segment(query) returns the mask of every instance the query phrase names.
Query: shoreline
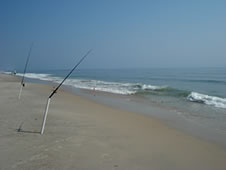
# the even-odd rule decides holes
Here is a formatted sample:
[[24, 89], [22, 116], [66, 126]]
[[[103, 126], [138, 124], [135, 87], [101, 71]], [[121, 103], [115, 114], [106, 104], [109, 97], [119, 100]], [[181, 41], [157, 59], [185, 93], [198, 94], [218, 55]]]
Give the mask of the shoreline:
[[[205, 122], [205, 117], [208, 118], [208, 114], [203, 109], [201, 113], [189, 112], [186, 110], [168, 106], [163, 103], [155, 103], [151, 102], [151, 103], [146, 100], [144, 96], [132, 95], [126, 95], [118, 94], [107, 92], [97, 90], [93, 96], [93, 90], [76, 88], [72, 86], [68, 85], [64, 85], [60, 87], [70, 93], [74, 94], [97, 103], [105, 105], [116, 109], [120, 109], [124, 111], [130, 112], [134, 112], [138, 114], [146, 115], [161, 121], [165, 123], [168, 127], [174, 128], [184, 133], [218, 145], [223, 147], [226, 151], [226, 135], [225, 126], [221, 128], [222, 123], [216, 126], [211, 124], [212, 123], [211, 119]], [[45, 84], [55, 87], [59, 84], [54, 82], [43, 80], [28, 78], [26, 78], [28, 82], [32, 83]], [[198, 107], [195, 105], [199, 105], [199, 103], [195, 103], [191, 104], [188, 103], [187, 107]], [[15, 76], [20, 79], [20, 76]]]
[[[48, 116], [45, 131], [43, 136], [36, 133], [40, 130], [44, 108], [48, 95], [52, 91], [52, 86], [48, 85], [33, 83], [27, 83], [24, 89], [20, 100], [18, 100], [19, 86], [18, 80], [14, 76], [4, 75], [0, 74], [0, 104], [1, 110], [0, 147], [1, 151], [0, 156], [0, 169], [87, 169], [179, 169], [226, 169], [226, 162], [225, 164], [226, 153], [223, 148], [214, 144], [186, 134], [176, 129], [168, 127], [164, 122], [146, 115], [130, 112], [120, 109], [107, 106], [69, 92], [61, 88], [51, 102]], [[15, 130], [22, 124], [23, 132], [19, 133]]]
[[[203, 105], [212, 111], [203, 110], [200, 112], [184, 110], [185, 107], [189, 107], [196, 108], [199, 104], [201, 108], [202, 107], [200, 103], [194, 103], [190, 102], [182, 108], [174, 107], [168, 105], [163, 103], [153, 102], [149, 102], [144, 96], [136, 95], [129, 95], [117, 94], [109, 92], [101, 91], [96, 90], [95, 94], [94, 96], [93, 90], [76, 88], [76, 87], [69, 85], [64, 85], [60, 87], [70, 93], [75, 93], [73, 94], [78, 95], [94, 102], [125, 111], [132, 112], [139, 114], [143, 114], [164, 122], [168, 126], [176, 129], [186, 134], [191, 135], [218, 145], [223, 147], [226, 151], [226, 127], [224, 124], [224, 114], [220, 116], [223, 118], [221, 122], [214, 122], [212, 116], [213, 107]], [[30, 78], [26, 78], [28, 82], [32, 83], [45, 84], [55, 87], [59, 84], [51, 81], [35, 79]], [[223, 113], [213, 113], [218, 115]], [[20, 79], [20, 76], [15, 76]], [[174, 101], [176, 99], [170, 99]], [[181, 102], [179, 105], [183, 105]]]
[[[137, 114], [145, 115], [160, 121], [162, 122], [171, 128], [175, 128], [183, 133], [196, 137], [209, 142], [214, 143], [222, 147], [226, 150], [226, 131], [218, 129], [214, 129], [210, 127], [204, 125], [199, 122], [186, 118], [184, 114], [194, 114], [196, 113], [191, 113], [177, 108], [166, 106], [160, 103], [151, 103], [146, 101], [144, 97], [135, 95], [128, 95], [116, 94], [108, 92], [96, 91], [94, 96], [92, 90], [84, 89], [78, 89], [67, 85], [63, 85], [62, 88], [68, 92], [78, 95], [99, 104], [101, 104], [117, 109], [128, 112], [133, 112]], [[51, 85], [51, 82], [48, 83]], [[196, 104], [198, 103], [193, 103]]]

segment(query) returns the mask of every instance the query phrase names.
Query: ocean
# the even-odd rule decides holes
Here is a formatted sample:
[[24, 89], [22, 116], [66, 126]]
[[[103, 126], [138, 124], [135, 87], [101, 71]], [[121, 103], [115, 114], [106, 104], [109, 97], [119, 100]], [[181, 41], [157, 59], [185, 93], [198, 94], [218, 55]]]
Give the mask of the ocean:
[[[151, 69], [76, 69], [64, 84], [66, 87], [74, 89], [75, 92], [108, 105], [114, 106], [133, 111], [150, 115], [165, 121], [170, 125], [188, 132], [196, 136], [203, 137], [226, 146], [226, 68], [155, 68]], [[64, 77], [71, 70], [43, 70], [41, 71], [34, 71], [27, 73], [25, 77], [30, 81], [35, 80], [43, 81], [47, 82], [60, 83]], [[94, 90], [97, 92], [103, 92], [98, 95], [93, 95]], [[17, 75], [22, 76], [19, 72]]]

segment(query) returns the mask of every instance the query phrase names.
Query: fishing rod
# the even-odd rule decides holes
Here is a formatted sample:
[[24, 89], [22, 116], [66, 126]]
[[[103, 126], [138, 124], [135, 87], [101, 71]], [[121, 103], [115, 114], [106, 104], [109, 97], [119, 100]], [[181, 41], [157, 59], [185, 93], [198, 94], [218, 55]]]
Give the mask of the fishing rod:
[[65, 81], [72, 73], [81, 63], [89, 54], [92, 50], [89, 50], [80, 60], [67, 75], [62, 81], [52, 92], [49, 96], [47, 100], [47, 102], [44, 114], [42, 125], [41, 132], [39, 133], [43, 134], [44, 132], [45, 125], [47, 117], [49, 107], [50, 101], [52, 97], [62, 85]]
[[22, 79], [21, 80], [21, 86], [19, 94], [19, 99], [20, 99], [22, 91], [22, 89], [25, 85], [24, 80], [27, 68], [28, 64], [31, 54], [31, 53], [33, 46], [33, 41], [32, 43], [29, 50], [27, 58], [25, 65], [25, 66]]

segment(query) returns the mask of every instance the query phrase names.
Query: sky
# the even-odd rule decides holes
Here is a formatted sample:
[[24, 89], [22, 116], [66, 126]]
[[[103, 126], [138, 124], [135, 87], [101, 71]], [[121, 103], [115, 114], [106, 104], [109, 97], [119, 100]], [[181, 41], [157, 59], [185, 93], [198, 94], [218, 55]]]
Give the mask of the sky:
[[89, 49], [93, 49], [92, 52], [81, 65], [80, 68], [146, 68], [179, 67], [226, 67], [226, 0], [136, 0], [60, 0], [0, 0], [0, 69], [15, 69], [20, 70], [24, 67], [29, 48], [32, 42], [34, 43], [28, 68], [37, 70], [50, 69], [65, 69], [72, 68], [75, 64]]

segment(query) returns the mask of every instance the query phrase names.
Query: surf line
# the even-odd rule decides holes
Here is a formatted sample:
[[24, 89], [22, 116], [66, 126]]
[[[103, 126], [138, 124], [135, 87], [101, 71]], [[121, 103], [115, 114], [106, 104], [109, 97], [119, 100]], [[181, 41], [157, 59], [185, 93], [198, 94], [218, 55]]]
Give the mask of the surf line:
[[52, 92], [49, 96], [47, 100], [46, 106], [43, 119], [41, 130], [40, 134], [43, 134], [44, 132], [44, 130], [46, 122], [48, 112], [49, 108], [49, 106], [51, 99], [53, 96], [61, 86], [64, 82], [72, 73], [81, 63], [89, 54], [92, 50], [89, 50], [80, 60], [67, 75], [63, 80]]
[[25, 66], [22, 79], [21, 80], [21, 85], [19, 94], [18, 98], [20, 99], [23, 87], [25, 86], [24, 80], [27, 68], [28, 64], [31, 54], [31, 53], [33, 46], [34, 43], [32, 41], [32, 43], [29, 50], [27, 58], [25, 65]]

